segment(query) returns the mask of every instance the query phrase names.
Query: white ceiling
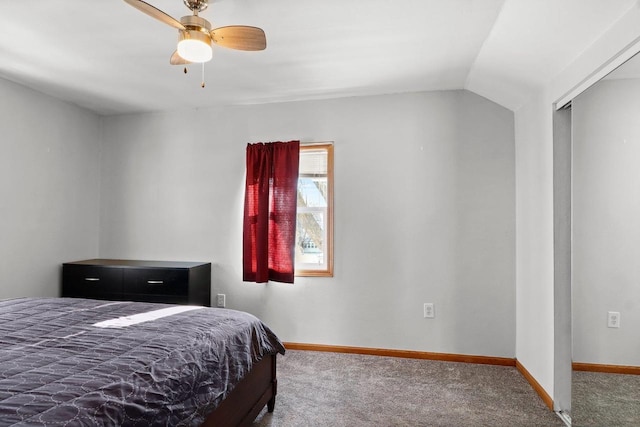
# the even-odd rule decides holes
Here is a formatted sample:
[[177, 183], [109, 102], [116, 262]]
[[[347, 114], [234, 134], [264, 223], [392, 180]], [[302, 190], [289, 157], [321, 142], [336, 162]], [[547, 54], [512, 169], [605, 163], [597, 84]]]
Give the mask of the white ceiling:
[[[267, 35], [267, 50], [259, 52], [246, 52], [214, 47], [214, 59], [205, 66], [206, 88], [200, 88], [201, 66], [192, 65], [186, 76], [181, 67], [168, 65], [177, 40], [177, 30], [144, 14], [120, 0], [4, 0], [0, 2], [0, 76], [103, 114], [274, 102], [429, 90], [468, 89], [515, 110], [531, 91], [553, 78], [636, 4], [636, 0], [214, 0], [201, 15], [217, 26], [240, 24], [262, 27]], [[151, 4], [177, 18], [190, 13], [180, 0], [147, 0]]]

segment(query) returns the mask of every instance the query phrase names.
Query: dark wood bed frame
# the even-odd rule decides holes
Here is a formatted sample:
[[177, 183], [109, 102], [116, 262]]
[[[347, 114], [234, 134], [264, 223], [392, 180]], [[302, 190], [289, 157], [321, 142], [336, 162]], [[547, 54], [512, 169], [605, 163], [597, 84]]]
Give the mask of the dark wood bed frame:
[[250, 426], [266, 404], [269, 412], [273, 412], [275, 407], [275, 400], [277, 392], [276, 363], [276, 354], [266, 356], [252, 368], [250, 372], [240, 381], [232, 391], [222, 402], [206, 419], [202, 427], [239, 427]]

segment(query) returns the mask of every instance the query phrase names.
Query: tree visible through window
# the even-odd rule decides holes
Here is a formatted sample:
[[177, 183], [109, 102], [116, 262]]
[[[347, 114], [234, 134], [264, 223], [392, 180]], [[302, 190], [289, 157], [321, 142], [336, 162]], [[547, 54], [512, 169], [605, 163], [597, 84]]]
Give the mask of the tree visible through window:
[[297, 203], [296, 245], [295, 252], [296, 276], [333, 276], [333, 149], [333, 145], [329, 143], [323, 144], [300, 145], [300, 154]]

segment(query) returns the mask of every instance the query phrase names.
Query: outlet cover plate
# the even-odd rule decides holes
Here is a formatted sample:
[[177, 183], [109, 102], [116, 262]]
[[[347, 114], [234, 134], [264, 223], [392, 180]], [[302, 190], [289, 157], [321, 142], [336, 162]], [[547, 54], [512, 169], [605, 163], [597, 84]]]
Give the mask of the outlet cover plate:
[[217, 301], [216, 303], [217, 307], [222, 308], [226, 307], [226, 295], [224, 294], [217, 294]]
[[620, 312], [615, 312], [609, 311], [607, 315], [607, 326], [610, 328], [619, 328], [620, 326]]
[[432, 303], [424, 303], [423, 311], [424, 313], [424, 318], [434, 318], [435, 316], [434, 304]]

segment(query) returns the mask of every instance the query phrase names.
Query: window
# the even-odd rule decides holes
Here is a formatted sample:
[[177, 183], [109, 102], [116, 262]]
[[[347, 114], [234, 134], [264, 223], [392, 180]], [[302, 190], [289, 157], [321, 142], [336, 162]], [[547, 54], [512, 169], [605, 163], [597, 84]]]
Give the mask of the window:
[[329, 143], [300, 145], [299, 175], [298, 180], [296, 237], [295, 258], [296, 276], [333, 276], [333, 145]]

